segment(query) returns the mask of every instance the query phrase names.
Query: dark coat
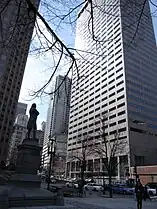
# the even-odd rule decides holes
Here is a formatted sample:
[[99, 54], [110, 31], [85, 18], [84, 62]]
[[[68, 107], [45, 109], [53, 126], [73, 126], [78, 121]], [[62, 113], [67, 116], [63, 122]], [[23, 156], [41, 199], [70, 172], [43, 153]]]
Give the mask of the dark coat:
[[39, 114], [39, 112], [35, 109], [37, 108], [32, 108], [32, 106], [29, 112], [30, 116], [27, 126], [28, 131], [30, 129], [35, 129], [36, 130], [37, 129], [36, 124], [37, 117]]
[[135, 189], [135, 193], [137, 194], [141, 193], [139, 194], [142, 194], [144, 193], [144, 189], [141, 183], [140, 186], [136, 185]]

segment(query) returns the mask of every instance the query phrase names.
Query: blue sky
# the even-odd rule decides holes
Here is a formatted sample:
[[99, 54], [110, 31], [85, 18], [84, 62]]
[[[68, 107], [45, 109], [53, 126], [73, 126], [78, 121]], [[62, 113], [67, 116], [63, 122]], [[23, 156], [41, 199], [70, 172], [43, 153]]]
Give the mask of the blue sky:
[[[47, 80], [49, 77], [52, 71], [52, 64], [53, 66], [52, 56], [49, 54], [39, 58], [29, 55], [28, 58], [27, 62], [24, 76], [21, 90], [19, 100], [21, 102], [27, 103], [28, 105], [28, 111], [31, 105], [31, 104], [35, 102], [37, 104], [37, 108], [40, 113], [39, 117], [38, 118], [38, 128], [40, 128], [40, 125], [42, 121], [46, 121], [47, 112], [49, 100], [49, 96], [44, 96], [40, 98], [36, 98], [34, 99], [30, 96], [29, 95], [30, 91], [39, 89]], [[69, 45], [73, 45], [74, 43], [74, 32], [71, 28], [66, 25], [62, 25], [62, 29], [61, 27], [57, 32], [59, 36], [64, 42], [65, 43]], [[157, 41], [157, 17], [153, 17], [153, 22], [156, 39]], [[66, 67], [61, 69], [58, 73], [63, 74], [67, 71]], [[53, 82], [54, 84], [54, 79]]]

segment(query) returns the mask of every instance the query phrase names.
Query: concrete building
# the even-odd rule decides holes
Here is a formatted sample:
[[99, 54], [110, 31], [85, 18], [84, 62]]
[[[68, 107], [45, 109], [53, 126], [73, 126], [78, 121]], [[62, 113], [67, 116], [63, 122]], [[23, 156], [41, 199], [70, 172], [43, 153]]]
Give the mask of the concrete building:
[[49, 162], [48, 149], [49, 136], [50, 132], [51, 122], [52, 114], [52, 110], [53, 104], [52, 97], [50, 97], [49, 107], [48, 108], [47, 115], [46, 124], [44, 136], [43, 148], [42, 152], [41, 165], [46, 168], [47, 168], [48, 162]]
[[[143, 185], [149, 183], [156, 183], [157, 181], [157, 165], [152, 165], [150, 166], [137, 166], [137, 174], [138, 174]], [[135, 176], [134, 171], [134, 167], [132, 167], [131, 170], [131, 177], [134, 178]]]
[[[78, 70], [74, 69], [72, 80], [71, 106], [70, 113], [68, 140], [68, 155], [75, 150], [81, 150], [80, 139], [89, 136], [95, 137], [93, 138], [99, 141], [101, 125], [100, 118], [104, 114], [106, 119], [105, 124], [106, 133], [108, 140], [114, 139], [114, 134], [118, 131], [120, 135], [119, 139], [127, 141], [125, 152], [117, 156], [117, 162], [121, 162], [121, 158], [127, 158], [126, 170], [135, 164], [140, 165], [152, 165], [157, 163], [157, 110], [156, 106], [157, 102], [157, 90], [156, 86], [157, 66], [157, 50], [150, 11], [149, 2], [145, 1], [144, 12], [147, 15], [142, 15], [139, 26], [138, 23], [140, 12], [145, 0], [140, 0], [138, 5], [134, 1], [120, 0], [106, 0], [105, 5], [103, 0], [96, 0], [98, 6], [93, 9], [94, 14], [93, 27], [90, 18], [90, 4], [82, 13], [77, 21], [75, 48], [80, 50], [81, 56], [75, 54], [78, 61]], [[67, 160], [67, 174], [71, 177], [76, 177], [79, 172], [76, 161], [71, 162], [69, 158]], [[93, 165], [100, 164], [98, 173], [102, 171], [102, 163], [101, 159], [90, 156], [87, 163], [91, 160]], [[124, 175], [120, 170], [120, 163], [118, 163], [118, 170], [117, 175], [119, 178]], [[94, 33], [92, 38], [91, 32]]]
[[[9, 141], [12, 131], [14, 121], [14, 117], [16, 113], [17, 104], [23, 77], [26, 63], [30, 44], [34, 26], [34, 16], [31, 11], [28, 13], [28, 7], [26, 1], [21, 1], [18, 6], [17, 1], [13, 0], [8, 1], [4, 0], [0, 2], [0, 8], [2, 8], [1, 15], [0, 40], [0, 101], [0, 161], [6, 161], [8, 152], [8, 147]], [[34, 4], [37, 8], [40, 0], [35, 0]]]
[[44, 133], [45, 132], [46, 126], [46, 122], [44, 120], [41, 124], [41, 129]]
[[24, 114], [18, 114], [15, 121], [13, 129], [13, 133], [11, 137], [9, 149], [8, 154], [8, 164], [11, 163], [16, 164], [17, 152], [18, 152], [17, 147], [17, 146], [21, 144], [24, 138], [26, 137], [27, 129], [28, 116]]
[[43, 148], [44, 140], [44, 136], [46, 127], [46, 123], [44, 120], [41, 124], [41, 130], [37, 130], [36, 137], [39, 141], [39, 146]]
[[27, 108], [27, 104], [19, 102], [18, 102], [16, 110], [16, 116], [19, 114], [24, 114], [22, 115], [26, 114]]
[[39, 146], [43, 148], [44, 138], [44, 131], [40, 130], [37, 130], [36, 135], [36, 137], [39, 141]]
[[64, 165], [65, 163], [66, 150], [67, 141], [68, 125], [69, 121], [70, 101], [71, 84], [71, 80], [67, 77], [66, 80], [64, 76], [59, 75], [56, 79], [55, 88], [55, 92], [54, 97], [50, 99], [50, 103], [47, 115], [46, 127], [45, 132], [44, 140], [44, 144], [42, 156], [42, 164], [44, 167], [48, 167], [49, 163], [48, 148], [48, 143], [51, 138], [55, 139], [55, 143], [56, 153], [57, 158], [63, 159], [64, 157]]

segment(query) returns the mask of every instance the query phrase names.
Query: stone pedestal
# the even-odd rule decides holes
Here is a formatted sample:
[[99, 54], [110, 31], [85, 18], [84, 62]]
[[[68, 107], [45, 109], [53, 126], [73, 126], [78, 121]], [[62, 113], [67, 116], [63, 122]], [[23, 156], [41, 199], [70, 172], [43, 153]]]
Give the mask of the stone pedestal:
[[40, 186], [41, 182], [40, 177], [37, 176], [37, 170], [39, 169], [40, 165], [40, 153], [41, 149], [38, 145], [38, 143], [39, 142], [28, 139], [25, 139], [22, 144], [18, 146], [18, 151], [16, 167], [16, 171], [14, 175], [13, 175], [11, 179], [10, 184], [18, 186], [27, 187], [40, 188]]
[[[22, 144], [18, 146], [17, 166], [16, 169], [15, 173], [12, 177], [8, 185], [4, 187], [0, 188], [0, 201], [0, 209], [2, 208], [2, 204], [4, 209], [7, 209], [10, 207], [20, 207], [35, 206], [52, 205], [56, 205], [60, 206], [64, 205], [64, 199], [62, 193], [58, 194], [56, 194], [41, 188], [40, 187], [41, 182], [40, 177], [37, 176], [37, 170], [39, 169], [40, 163], [40, 153], [41, 149], [38, 145], [38, 141], [34, 141], [30, 139], [25, 139]], [[4, 199], [4, 195], [5, 193], [5, 197]], [[8, 200], [8, 204], [7, 203]]]

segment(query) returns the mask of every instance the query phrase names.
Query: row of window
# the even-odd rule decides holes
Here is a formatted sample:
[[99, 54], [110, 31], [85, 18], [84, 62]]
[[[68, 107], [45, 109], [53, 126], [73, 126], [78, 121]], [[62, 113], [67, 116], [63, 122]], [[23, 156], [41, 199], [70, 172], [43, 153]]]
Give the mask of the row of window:
[[[78, 129], [74, 129], [78, 127], [76, 126], [83, 124], [81, 121], [80, 122], [79, 124], [75, 124], [75, 125], [69, 127], [69, 135], [73, 133], [75, 133], [87, 128], [87, 126], [82, 127]], [[117, 116], [121, 116], [125, 114], [126, 113], [124, 109], [123, 111], [119, 112], [116, 114], [111, 115], [108, 117], [107, 115], [104, 119], [104, 121], [109, 121], [107, 120], [111, 121], [109, 120], [119, 117]], [[121, 124], [126, 122], [126, 119], [120, 119], [122, 120], [118, 120], [118, 124]], [[109, 126], [110, 127], [117, 125], [114, 121], [113, 123], [110, 123]], [[90, 127], [95, 125], [95, 123], [92, 123], [88, 125]], [[99, 122], [100, 125], [101, 121], [96, 121], [96, 126]], [[94, 119], [94, 118], [95, 117], [91, 118]], [[106, 127], [107, 129], [107, 124]], [[100, 118], [100, 115], [99, 116]], [[90, 122], [90, 119], [89, 120]]]
[[[108, 104], [110, 105], [114, 103], [116, 103], [116, 101], [120, 101], [120, 100], [125, 98], [125, 96], [123, 95], [120, 96], [116, 98], [118, 99], [114, 99], [110, 101], [109, 102]], [[91, 114], [101, 109], [102, 108], [104, 108], [104, 106], [107, 106], [107, 102], [106, 104], [103, 104], [101, 108], [100, 106], [98, 107], [94, 110], [94, 109], [89, 112], [89, 114]], [[70, 118], [72, 118], [77, 115], [80, 115], [78, 114], [84, 111], [85, 110], [80, 110], [81, 112], [77, 112], [74, 114], [70, 114]], [[84, 114], [84, 115], [79, 117], [79, 119], [88, 115], [88, 113]], [[107, 97], [102, 100], [102, 101], [107, 99]], [[87, 108], [84, 109], [87, 110]], [[94, 107], [94, 104], [93, 105]]]

